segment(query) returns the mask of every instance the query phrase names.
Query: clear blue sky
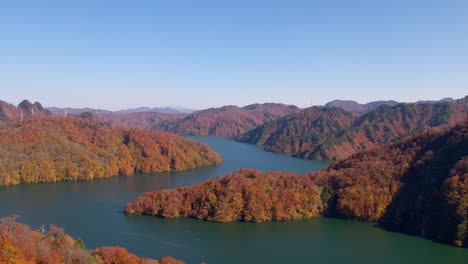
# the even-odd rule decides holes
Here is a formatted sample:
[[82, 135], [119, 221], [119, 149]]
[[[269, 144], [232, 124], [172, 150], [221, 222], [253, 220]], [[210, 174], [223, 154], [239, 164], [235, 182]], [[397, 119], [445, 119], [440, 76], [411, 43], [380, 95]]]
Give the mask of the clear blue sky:
[[256, 102], [281, 102], [305, 106], [324, 103], [333, 99], [352, 99], [362, 102], [380, 99], [392, 99], [403, 101], [449, 97], [460, 98], [468, 93], [468, 0], [373, 0], [361, 1], [345, 0], [303, 1], [247, 0], [195, 0], [185, 1], [175, 0], [157, 1], [79, 0], [41, 1], [6, 0], [0, 2], [0, 98], [15, 104], [24, 98], [40, 101], [47, 106], [86, 106], [110, 109], [117, 109], [140, 106], [184, 106], [198, 109], [229, 104], [244, 105]]

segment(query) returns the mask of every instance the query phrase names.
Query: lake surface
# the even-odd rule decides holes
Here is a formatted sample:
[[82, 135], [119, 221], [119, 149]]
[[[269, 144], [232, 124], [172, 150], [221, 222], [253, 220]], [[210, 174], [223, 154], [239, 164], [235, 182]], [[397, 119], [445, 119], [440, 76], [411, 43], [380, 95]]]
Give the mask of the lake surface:
[[327, 162], [310, 161], [293, 158], [286, 155], [266, 152], [255, 146], [216, 137], [189, 137], [192, 139], [207, 143], [221, 155], [225, 162], [221, 166], [203, 168], [182, 172], [121, 176], [89, 182], [25, 185], [0, 188], [0, 217], [16, 214], [21, 215], [20, 221], [37, 228], [42, 224], [55, 224], [64, 228], [66, 232], [77, 238], [82, 238], [90, 249], [106, 245], [120, 245], [139, 255], [157, 258], [167, 255], [171, 255], [191, 263], [199, 263], [205, 260], [208, 264], [220, 263], [387, 263], [468, 263], [468, 249], [461, 249], [441, 244], [420, 238], [386, 231], [376, 227], [371, 223], [366, 223], [323, 218], [284, 222], [273, 222], [257, 224], [247, 223], [218, 224], [190, 219], [168, 220], [145, 216], [126, 216], [121, 212], [125, 204], [144, 192], [163, 188], [194, 185], [207, 179], [245, 167], [255, 168], [262, 171], [277, 170], [303, 173], [320, 169], [327, 166]]

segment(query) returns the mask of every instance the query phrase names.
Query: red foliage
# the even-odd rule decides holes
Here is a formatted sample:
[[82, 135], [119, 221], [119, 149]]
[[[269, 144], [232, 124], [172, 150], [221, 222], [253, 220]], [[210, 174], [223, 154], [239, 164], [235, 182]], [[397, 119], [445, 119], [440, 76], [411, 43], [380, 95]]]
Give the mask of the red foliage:
[[242, 135], [235, 137], [236, 140], [253, 144], [264, 145], [267, 151], [288, 153], [298, 157], [310, 159], [327, 160], [344, 159], [359, 151], [372, 149], [411, 136], [428, 128], [443, 127], [448, 127], [465, 120], [468, 114], [468, 97], [448, 103], [428, 104], [399, 104], [393, 107], [383, 106], [361, 116], [355, 116], [350, 113], [338, 108], [327, 108], [311, 107], [301, 112], [268, 122]]
[[118, 174], [128, 175], [137, 172], [157, 172], [189, 169], [202, 166], [217, 165], [221, 163], [221, 158], [210, 148], [206, 145], [188, 140], [174, 134], [156, 131], [110, 127], [90, 116], [70, 117], [65, 118], [53, 117], [37, 117], [29, 118], [21, 122], [10, 122], [0, 130], [0, 186], [23, 183], [50, 182], [69, 180], [86, 180], [114, 176]]
[[383, 224], [406, 232], [433, 238], [445, 242], [461, 246], [468, 246], [468, 188], [466, 183], [468, 155], [468, 122], [464, 122], [449, 130], [424, 133], [412, 138], [377, 149], [358, 153], [343, 161], [333, 164], [328, 168], [318, 172], [302, 175], [274, 172], [261, 173], [250, 169], [244, 169], [216, 179], [211, 179], [192, 187], [150, 192], [127, 204], [125, 210], [127, 214], [148, 214], [167, 218], [188, 217], [219, 222], [245, 221], [256, 222], [305, 218], [321, 215], [368, 221], [378, 221]]
[[11, 264], [58, 264], [67, 263], [86, 264], [90, 263], [111, 264], [153, 264], [163, 263], [183, 264], [184, 262], [175, 259], [171, 257], [164, 257], [159, 263], [157, 260], [140, 257], [130, 253], [126, 249], [119, 247], [105, 247], [99, 248], [91, 252], [87, 251], [82, 243], [65, 234], [62, 229], [51, 225], [48, 232], [43, 226], [40, 230], [33, 230], [26, 225], [16, 222], [16, 217], [0, 218], [0, 263]]
[[244, 169], [226, 176], [221, 177], [216, 180], [209, 180], [193, 187], [147, 193], [127, 205], [125, 210], [127, 214], [140, 213], [168, 218], [189, 217], [211, 221], [222, 222], [242, 221], [259, 222], [274, 220], [283, 220], [307, 218], [321, 214], [324, 207], [320, 198], [321, 188], [313, 184], [312, 177], [298, 177], [294, 174], [275, 172], [261, 173], [251, 169]]
[[231, 136], [240, 134], [250, 130], [266, 122], [271, 121], [283, 116], [300, 111], [297, 107], [280, 104], [267, 103], [265, 104], [257, 104], [246, 106], [241, 108], [236, 106], [226, 106], [219, 108], [213, 108], [195, 112], [176, 122], [171, 122], [165, 127], [159, 126], [160, 129], [186, 135], [204, 135]]

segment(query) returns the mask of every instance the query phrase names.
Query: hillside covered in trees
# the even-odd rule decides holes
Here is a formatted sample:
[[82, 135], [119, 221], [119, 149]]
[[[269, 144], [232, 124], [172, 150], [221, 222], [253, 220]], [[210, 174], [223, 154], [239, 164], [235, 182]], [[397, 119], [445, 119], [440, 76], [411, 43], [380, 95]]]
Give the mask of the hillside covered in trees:
[[308, 218], [319, 215], [367, 221], [376, 221], [385, 227], [459, 246], [468, 247], [468, 186], [466, 182], [468, 174], [468, 121], [449, 129], [437, 129], [379, 148], [358, 153], [321, 171], [302, 175], [278, 172], [269, 172], [263, 173], [250, 169], [244, 169], [216, 179], [211, 179], [195, 186], [146, 193], [128, 204], [125, 209], [126, 214], [144, 214], [168, 218], [187, 217], [219, 222], [246, 221], [257, 222]]
[[27, 183], [85, 180], [114, 176], [120, 174], [128, 175], [137, 172], [158, 172], [190, 169], [202, 166], [218, 165], [223, 161], [211, 148], [206, 145], [185, 139], [175, 134], [157, 131], [112, 127], [103, 123], [92, 116], [87, 114], [80, 116], [69, 116], [65, 118], [50, 116], [31, 116], [22, 121], [11, 121], [4, 123], [0, 129], [0, 186]]
[[364, 104], [360, 104], [357, 102], [350, 100], [335, 100], [325, 104], [325, 107], [331, 108], [333, 107], [340, 108], [346, 111], [351, 112], [355, 114], [363, 114], [373, 110], [383, 105], [392, 106], [394, 106], [398, 104], [398, 102], [392, 100], [388, 101], [377, 101], [371, 102]]
[[346, 158], [357, 152], [381, 146], [415, 134], [429, 128], [449, 126], [468, 118], [468, 97], [451, 102], [433, 103], [398, 104], [392, 107], [384, 105], [362, 116], [356, 116], [339, 108], [326, 108], [312, 107], [298, 113], [289, 115], [267, 123], [246, 133], [235, 137], [237, 141], [260, 145], [264, 146], [267, 151], [287, 153], [297, 157], [320, 160], [333, 160]]
[[185, 263], [170, 257], [164, 257], [160, 261], [152, 259], [140, 257], [130, 253], [125, 249], [121, 247], [102, 247], [94, 250], [88, 251], [81, 240], [77, 240], [64, 233], [63, 229], [51, 225], [47, 229], [44, 225], [38, 230], [34, 230], [24, 224], [17, 222], [15, 217], [0, 218], [0, 263], [11, 264], [60, 264], [65, 263], [88, 264], [181, 264]]
[[254, 104], [243, 107], [231, 106], [226, 106], [219, 108], [212, 108], [195, 112], [178, 121], [167, 130], [182, 135], [204, 135], [231, 136], [240, 134], [250, 130], [264, 123], [298, 111], [300, 110], [295, 106], [280, 104], [266, 103], [264, 104]]
[[32, 103], [28, 100], [24, 100], [17, 106], [8, 103], [0, 100], [0, 121], [9, 121], [20, 120], [22, 116], [25, 117], [33, 115], [33, 114], [37, 116], [50, 115], [50, 111], [44, 109], [42, 105], [38, 102]]
[[[232, 136], [241, 134], [257, 127], [269, 121], [271, 121], [289, 114], [295, 113], [301, 110], [295, 106], [271, 103], [254, 104], [243, 107], [233, 106], [225, 106], [218, 108], [211, 108], [190, 113], [168, 112], [150, 112], [151, 109], [139, 108], [142, 110], [127, 111], [105, 112], [101, 110], [97, 111], [96, 117], [108, 124], [116, 126], [120, 126], [132, 128], [138, 128], [151, 129], [175, 133], [181, 135], [199, 135]], [[54, 112], [63, 116], [64, 113], [62, 109], [51, 108]], [[74, 109], [70, 109], [70, 113], [81, 113]], [[93, 111], [93, 109], [88, 110]]]

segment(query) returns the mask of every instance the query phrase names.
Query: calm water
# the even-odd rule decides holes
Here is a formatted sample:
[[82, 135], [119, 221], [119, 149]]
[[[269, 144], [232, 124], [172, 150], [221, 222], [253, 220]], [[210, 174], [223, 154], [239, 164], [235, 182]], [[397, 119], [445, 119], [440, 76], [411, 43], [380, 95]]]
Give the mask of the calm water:
[[168, 220], [142, 216], [125, 216], [121, 210], [127, 202], [144, 192], [169, 187], [193, 185], [207, 179], [236, 170], [242, 167], [251, 167], [262, 171], [273, 170], [290, 171], [300, 173], [316, 170], [325, 167], [327, 163], [296, 159], [285, 155], [266, 152], [255, 146], [239, 143], [216, 137], [190, 137], [210, 145], [224, 158], [224, 164], [218, 167], [203, 168], [185, 172], [152, 174], [117, 177], [89, 182], [28, 185], [0, 188], [0, 218], [14, 213], [21, 215], [20, 221], [30, 224], [35, 228], [42, 224], [54, 223], [65, 228], [67, 233], [83, 239], [89, 248], [93, 248], [105, 245], [121, 245], [138, 254], [158, 258], [169, 254], [192, 263], [198, 263], [203, 260], [210, 263], [373, 263], [468, 263], [468, 250], [451, 247], [420, 238], [389, 232], [376, 228], [373, 224], [322, 218], [285, 222], [274, 222], [258, 224], [240, 223], [223, 224], [211, 223], [189, 219]]

